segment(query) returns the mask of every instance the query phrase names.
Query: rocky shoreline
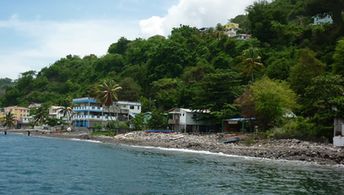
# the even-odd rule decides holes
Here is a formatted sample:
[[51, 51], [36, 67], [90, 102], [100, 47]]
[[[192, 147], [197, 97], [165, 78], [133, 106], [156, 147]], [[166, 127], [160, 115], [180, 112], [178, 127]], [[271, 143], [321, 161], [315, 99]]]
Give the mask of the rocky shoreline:
[[[248, 144], [243, 141], [236, 143], [226, 144], [222, 143], [231, 135], [218, 134], [204, 135], [194, 135], [174, 133], [173, 134], [153, 133], [146, 133], [142, 131], [138, 131], [125, 134], [120, 134], [114, 137], [106, 136], [94, 136], [84, 133], [53, 133], [43, 134], [43, 136], [66, 138], [72, 138], [96, 140], [104, 143], [119, 144], [142, 146], [147, 146], [168, 148], [187, 149], [202, 151], [207, 151], [216, 153], [263, 158], [285, 160], [296, 160], [310, 162], [325, 165], [344, 165], [344, 148], [338, 148], [334, 147], [330, 144], [324, 144], [302, 141], [294, 139], [274, 140], [266, 140], [268, 139], [257, 140], [252, 144]], [[42, 135], [40, 132], [35, 135]]]

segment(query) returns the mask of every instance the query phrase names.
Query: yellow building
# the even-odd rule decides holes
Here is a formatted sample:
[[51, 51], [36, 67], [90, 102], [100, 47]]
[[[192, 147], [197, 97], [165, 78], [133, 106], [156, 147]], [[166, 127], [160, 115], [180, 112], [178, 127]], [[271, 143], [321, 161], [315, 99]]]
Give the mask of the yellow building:
[[29, 109], [24, 107], [12, 106], [8, 107], [5, 107], [4, 110], [5, 114], [9, 113], [10, 112], [12, 113], [15, 118], [16, 121], [19, 122], [23, 122], [23, 120], [27, 119], [29, 115]]
[[237, 36], [237, 32], [239, 29], [239, 24], [235, 23], [229, 23], [225, 25], [224, 24], [225, 33], [230, 37], [235, 37]]

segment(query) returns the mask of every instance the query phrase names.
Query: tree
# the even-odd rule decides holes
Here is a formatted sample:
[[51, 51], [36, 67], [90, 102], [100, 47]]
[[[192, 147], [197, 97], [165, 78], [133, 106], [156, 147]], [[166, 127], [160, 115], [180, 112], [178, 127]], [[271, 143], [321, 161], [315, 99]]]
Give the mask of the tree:
[[240, 30], [241, 32], [245, 33], [249, 33], [250, 28], [248, 27], [250, 27], [250, 23], [248, 19], [248, 16], [246, 15], [240, 15], [236, 16], [237, 17], [231, 19], [230, 22], [239, 24]]
[[195, 89], [195, 94], [193, 100], [192, 108], [196, 109], [209, 110], [212, 112], [213, 119], [218, 122], [225, 117], [232, 117], [235, 113], [234, 107], [231, 105], [234, 101], [242, 92], [242, 82], [240, 78], [240, 74], [236, 72], [230, 71], [216, 71], [216, 72], [205, 75], [204, 79], [198, 83]]
[[317, 125], [318, 133], [318, 137], [323, 136], [330, 138], [332, 137], [333, 119], [337, 116], [342, 116], [344, 113], [344, 100], [343, 96], [344, 92], [344, 79], [342, 76], [338, 75], [325, 74], [314, 78], [306, 89], [305, 98], [304, 108], [303, 112], [305, 116], [311, 117], [312, 121]]
[[119, 83], [119, 84], [122, 88], [122, 89], [121, 93], [118, 94], [118, 98], [119, 100], [132, 101], [138, 101], [140, 97], [141, 93], [141, 88], [135, 81], [135, 80], [130, 77], [124, 77]]
[[282, 50], [277, 51], [273, 50], [266, 54], [269, 56], [265, 62], [267, 66], [266, 73], [271, 79], [283, 80], [287, 80], [289, 76], [290, 70], [291, 67], [297, 63], [296, 47], [290, 47]]
[[[104, 81], [97, 85], [95, 89], [95, 94], [94, 94], [97, 100], [99, 100], [103, 106], [102, 115], [103, 118], [104, 116], [104, 107], [108, 107], [108, 111], [111, 105], [113, 105], [113, 102], [118, 100], [118, 91], [122, 89], [115, 81], [111, 80], [104, 80]], [[116, 120], [118, 120], [117, 117]]]
[[298, 63], [291, 68], [290, 72], [290, 76], [289, 78], [292, 89], [298, 94], [302, 97], [303, 97], [305, 92], [305, 88], [310, 84], [312, 79], [322, 74], [325, 70], [325, 64], [324, 64], [314, 56], [317, 54], [313, 51], [308, 49], [302, 49], [301, 51], [300, 49]]
[[125, 54], [126, 51], [128, 47], [128, 45], [130, 42], [129, 40], [124, 37], [122, 37], [116, 42], [118, 43], [115, 43], [111, 44], [111, 45], [108, 50], [108, 53], [113, 54], [123, 54], [121, 55]]
[[39, 107], [32, 110], [30, 110], [30, 115], [33, 115], [34, 123], [32, 124], [37, 125], [43, 125], [47, 120], [49, 112], [48, 111], [48, 107], [47, 105], [43, 105]]
[[262, 62], [261, 61], [261, 56], [260, 56], [258, 48], [255, 48], [251, 47], [251, 48], [244, 50], [242, 56], [241, 55], [242, 61], [240, 65], [242, 66], [242, 72], [246, 77], [250, 77], [252, 82], [253, 80], [254, 82], [254, 73], [264, 68], [264, 66]]
[[260, 2], [256, 2], [252, 5], [247, 8], [248, 16], [247, 16], [249, 21], [251, 33], [260, 40], [264, 42], [267, 42], [276, 37], [275, 32], [273, 32], [271, 22], [272, 24], [273, 17], [270, 11], [269, 7], [269, 3], [266, 1], [258, 1]]
[[134, 129], [137, 130], [143, 130], [147, 127], [145, 127], [144, 118], [144, 114], [140, 113], [141, 114], [137, 114], [135, 117], [135, 118], [132, 119], [131, 122], [134, 126]]
[[166, 129], [166, 128], [168, 125], [168, 121], [167, 116], [164, 115], [164, 113], [158, 110], [153, 110], [152, 113], [152, 115], [149, 121], [148, 122], [148, 127], [152, 129]]
[[5, 120], [3, 125], [4, 127], [13, 128], [15, 125], [16, 120], [14, 115], [10, 112], [5, 115]]
[[[291, 90], [289, 86], [286, 82], [278, 81], [274, 81], [266, 77], [262, 78], [262, 79], [255, 82], [249, 87], [248, 91], [242, 95], [247, 97], [241, 97], [242, 101], [238, 101], [239, 107], [244, 108], [245, 113], [244, 114], [251, 117], [253, 113], [254, 114], [261, 128], [266, 129], [280, 124], [281, 120], [286, 113], [292, 110], [297, 107], [296, 98], [296, 94]], [[254, 106], [254, 112], [250, 111], [250, 106]]]
[[338, 41], [337, 44], [333, 57], [334, 62], [333, 65], [333, 73], [335, 74], [339, 74], [343, 76], [344, 76], [344, 39], [342, 39]]
[[153, 95], [157, 105], [162, 109], [165, 110], [170, 109], [177, 106], [179, 104], [180, 96], [180, 89], [182, 84], [180, 80], [178, 79], [164, 78], [153, 82], [152, 85]]
[[59, 113], [63, 114], [63, 117], [66, 118], [67, 118], [67, 120], [70, 127], [72, 123], [72, 118], [75, 113], [74, 112], [72, 108], [68, 106], [64, 106], [66, 107], [61, 107], [63, 108], [59, 109]]

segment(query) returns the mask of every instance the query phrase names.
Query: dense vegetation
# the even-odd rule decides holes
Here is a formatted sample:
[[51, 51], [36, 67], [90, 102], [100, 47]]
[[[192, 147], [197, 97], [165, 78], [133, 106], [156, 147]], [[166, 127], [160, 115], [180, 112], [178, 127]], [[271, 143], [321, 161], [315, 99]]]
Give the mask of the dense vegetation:
[[11, 79], [7, 78], [2, 78], [4, 79], [0, 79], [0, 96], [3, 96], [5, 94], [6, 90], [6, 88], [12, 85], [12, 83]]
[[[255, 117], [261, 130], [273, 129], [271, 135], [311, 138], [331, 137], [332, 133], [333, 118], [344, 113], [344, 38], [344, 31], [343, 0], [276, 0], [270, 3], [263, 1], [257, 2], [247, 8], [247, 14], [235, 17], [232, 21], [240, 24], [242, 32], [252, 34], [252, 40], [239, 40], [226, 36], [221, 25], [203, 31], [187, 26], [182, 26], [173, 29], [169, 37], [155, 36], [145, 39], [128, 40], [121, 38], [110, 46], [107, 54], [101, 57], [91, 55], [81, 58], [70, 54], [38, 72], [30, 71], [21, 74], [13, 86], [8, 87], [1, 99], [2, 106], [19, 104], [25, 106], [33, 102], [41, 102], [68, 106], [72, 98], [90, 95], [92, 87], [106, 79], [114, 79], [122, 88], [118, 95], [120, 100], [142, 101], [144, 111], [160, 110], [165, 111], [174, 107], [183, 107], [199, 109], [211, 109], [211, 120], [218, 121], [235, 116]], [[335, 24], [312, 25], [312, 16], [330, 14]], [[292, 111], [299, 117], [292, 119], [286, 117]]]

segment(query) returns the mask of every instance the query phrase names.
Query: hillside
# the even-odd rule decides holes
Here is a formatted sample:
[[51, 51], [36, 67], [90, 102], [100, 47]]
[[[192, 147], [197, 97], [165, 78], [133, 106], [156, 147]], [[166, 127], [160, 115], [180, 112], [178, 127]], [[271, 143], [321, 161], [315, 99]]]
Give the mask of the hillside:
[[[123, 37], [109, 47], [108, 53], [100, 57], [89, 55], [82, 58], [70, 54], [38, 72], [29, 71], [22, 74], [1, 98], [1, 105], [27, 105], [34, 102], [62, 105], [68, 105], [72, 98], [90, 95], [91, 88], [104, 79], [112, 79], [118, 82], [123, 89], [119, 94], [120, 100], [142, 101], [144, 112], [154, 109], [167, 110], [174, 107], [184, 107], [211, 110], [213, 119], [217, 121], [235, 116], [255, 116], [265, 130], [275, 127], [283, 127], [297, 136], [306, 137], [330, 137], [334, 116], [343, 114], [344, 102], [342, 95], [344, 91], [344, 40], [340, 40], [344, 34], [344, 24], [342, 11], [343, 0], [276, 0], [271, 3], [262, 1], [247, 7], [247, 15], [239, 16], [231, 20], [241, 25], [241, 32], [251, 34], [252, 38], [248, 40], [240, 40], [226, 36], [223, 25], [203, 30], [187, 26], [182, 26], [173, 29], [169, 37], [155, 36], [145, 39], [128, 40]], [[312, 16], [331, 15], [333, 23], [314, 25]], [[287, 109], [301, 117], [294, 121], [285, 122], [282, 118]], [[260, 86], [270, 86], [270, 91]], [[336, 113], [331, 109], [337, 107]]]

